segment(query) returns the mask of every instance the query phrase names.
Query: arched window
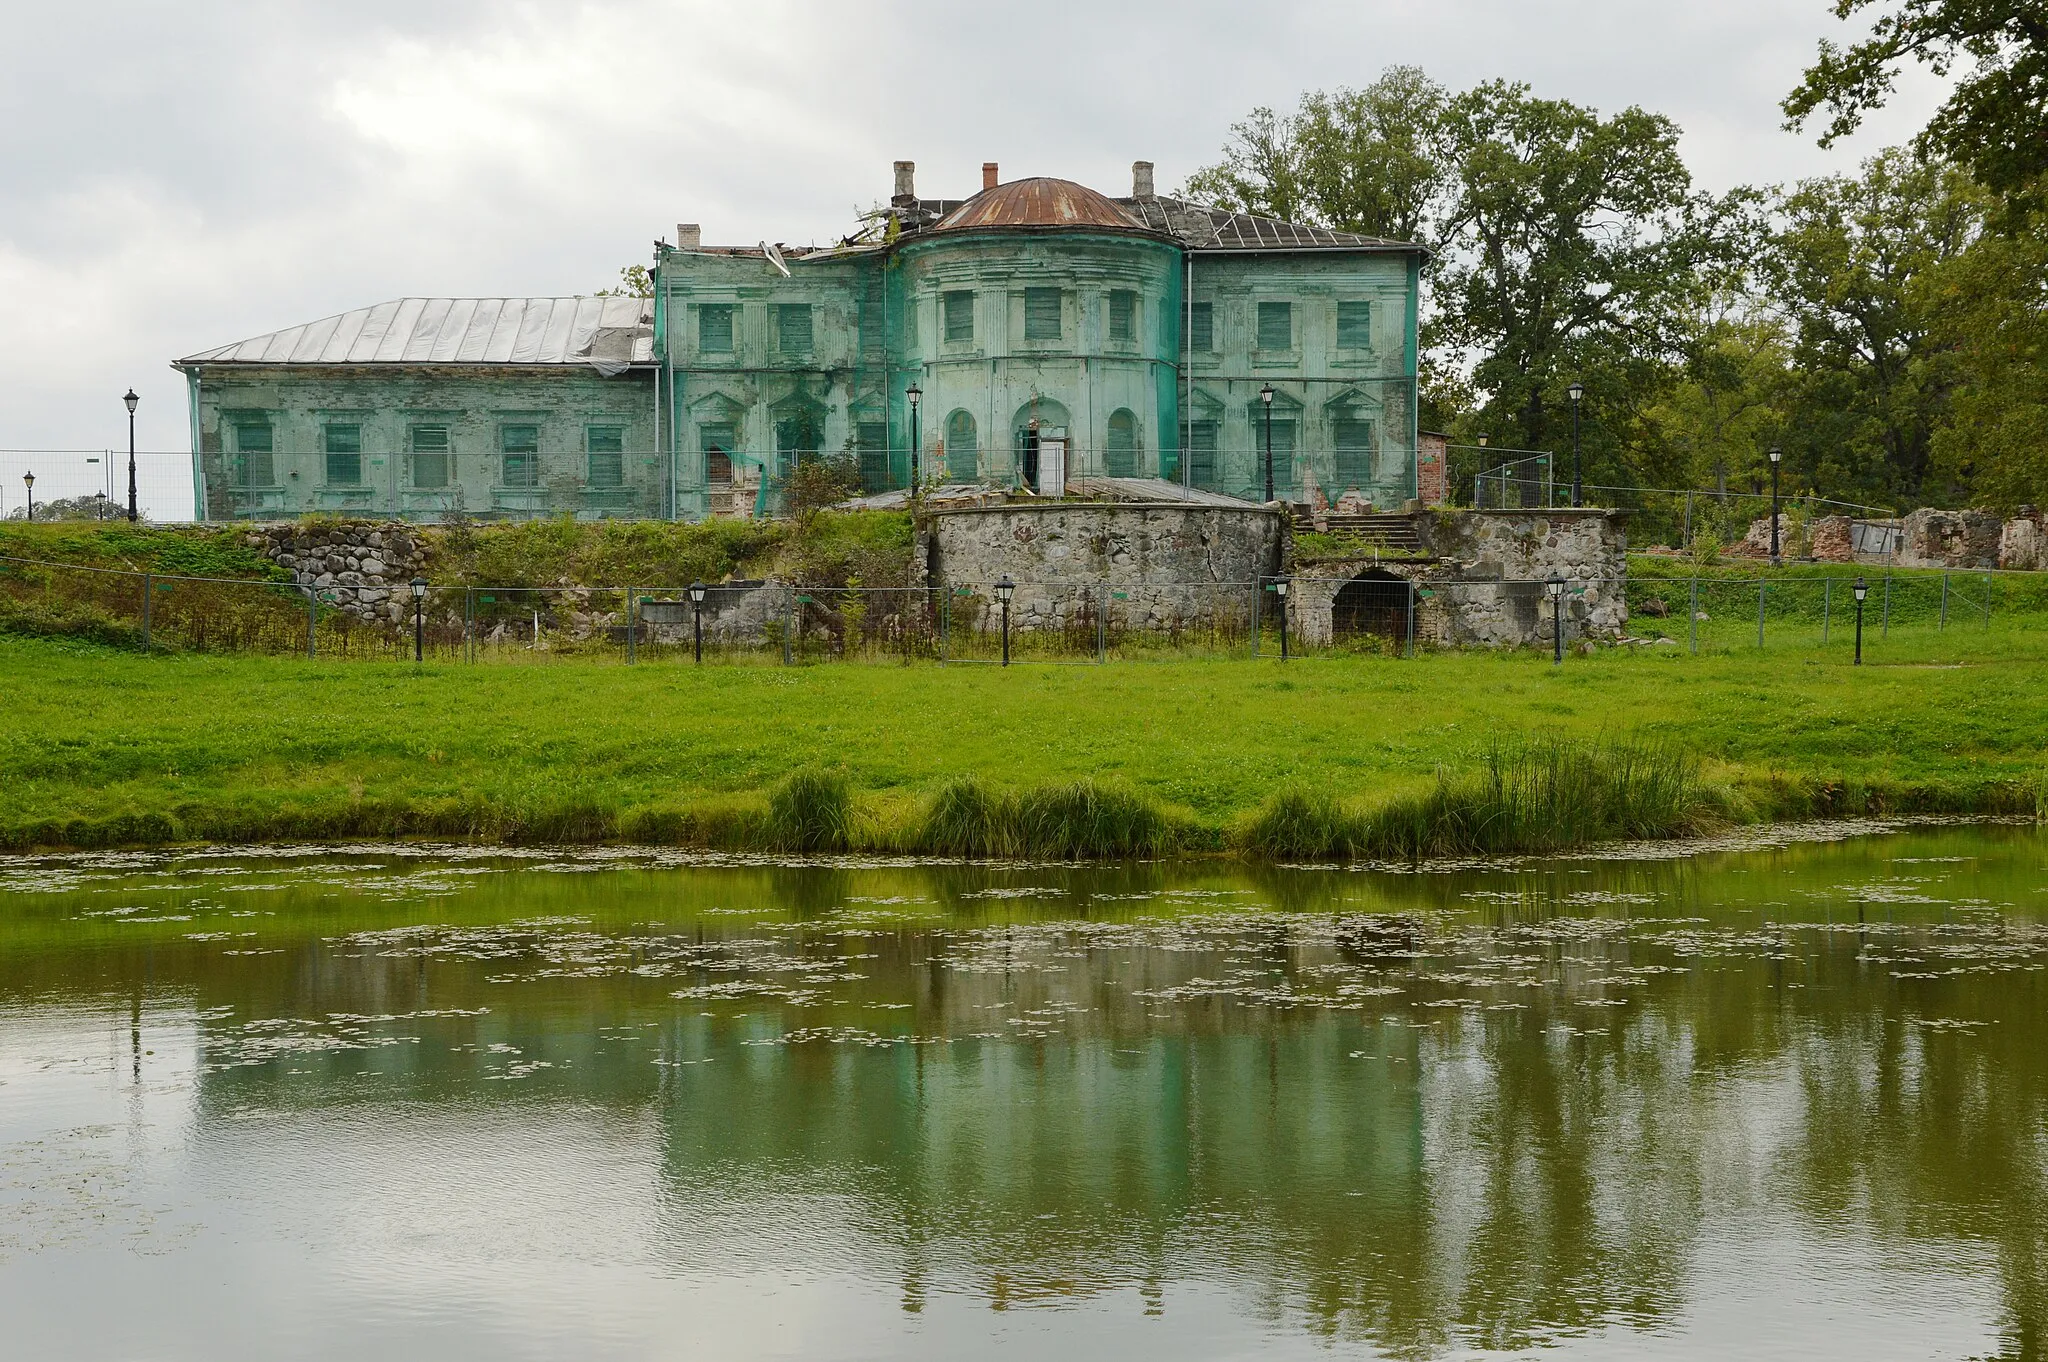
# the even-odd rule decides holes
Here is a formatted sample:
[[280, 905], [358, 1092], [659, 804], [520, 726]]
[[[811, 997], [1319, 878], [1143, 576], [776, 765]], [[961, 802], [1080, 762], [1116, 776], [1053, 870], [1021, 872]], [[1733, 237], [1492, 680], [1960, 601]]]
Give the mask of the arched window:
[[1137, 440], [1137, 421], [1130, 409], [1119, 409], [1110, 416], [1108, 424], [1105, 469], [1107, 475], [1114, 477], [1132, 477], [1138, 474]]
[[979, 478], [977, 430], [973, 416], [964, 409], [956, 409], [948, 416], [945, 429], [946, 449], [946, 478], [952, 483], [973, 483]]

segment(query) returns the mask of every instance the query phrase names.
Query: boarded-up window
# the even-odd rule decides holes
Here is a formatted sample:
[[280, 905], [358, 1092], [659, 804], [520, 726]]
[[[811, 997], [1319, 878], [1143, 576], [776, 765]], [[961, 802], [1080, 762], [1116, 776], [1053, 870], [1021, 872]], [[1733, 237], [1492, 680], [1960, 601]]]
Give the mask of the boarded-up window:
[[447, 488], [450, 480], [450, 439], [448, 427], [444, 425], [414, 426], [411, 430], [412, 462], [412, 484], [417, 489], [435, 490]]
[[1058, 340], [1063, 335], [1061, 290], [1054, 288], [1026, 288], [1024, 292], [1025, 340]]
[[1340, 301], [1337, 306], [1337, 346], [1341, 349], [1371, 349], [1371, 303], [1366, 301]]
[[946, 475], [949, 481], [956, 483], [972, 483], [978, 479], [978, 435], [976, 423], [971, 413], [961, 408], [949, 414], [946, 425]]
[[1108, 333], [1110, 341], [1129, 342], [1135, 338], [1135, 321], [1137, 298], [1136, 292], [1125, 290], [1112, 290], [1108, 296]]
[[1293, 342], [1291, 303], [1285, 302], [1262, 302], [1257, 303], [1257, 348], [1262, 351], [1284, 351], [1292, 348]]
[[892, 483], [886, 424], [880, 421], [861, 421], [856, 429], [859, 459], [859, 473], [862, 490], [871, 493], [887, 490]]
[[330, 486], [356, 486], [362, 483], [361, 436], [360, 426], [355, 424], [331, 424], [324, 427], [325, 481]]
[[1349, 488], [1369, 488], [1372, 478], [1372, 457], [1374, 442], [1374, 424], [1369, 420], [1339, 419], [1334, 422], [1335, 480], [1333, 495], [1340, 495]]
[[732, 453], [736, 448], [736, 427], [730, 423], [708, 423], [699, 426], [699, 443], [704, 456], [706, 482], [713, 485], [729, 486], [733, 479]]
[[587, 483], [593, 487], [618, 487], [623, 485], [623, 426], [592, 426], [587, 429]]
[[1214, 352], [1213, 304], [1208, 302], [1196, 302], [1191, 305], [1189, 316], [1190, 335], [1189, 347], [1192, 352], [1200, 354]]
[[786, 355], [806, 355], [813, 349], [813, 327], [812, 310], [810, 304], [778, 304], [777, 309], [777, 344], [779, 353]]
[[235, 485], [242, 487], [269, 487], [275, 484], [273, 453], [274, 430], [267, 421], [245, 422], [234, 425], [236, 454], [232, 472]]
[[1216, 490], [1218, 482], [1218, 423], [1211, 421], [1197, 421], [1190, 424], [1189, 432], [1189, 478], [1192, 485], [1199, 488]]
[[508, 487], [537, 487], [539, 480], [538, 426], [529, 424], [508, 424], [500, 427], [500, 450], [502, 458], [502, 484]]
[[971, 291], [948, 291], [943, 296], [944, 328], [944, 339], [950, 343], [964, 342], [971, 343], [974, 339], [974, 306], [975, 294]]
[[1137, 423], [1134, 414], [1127, 409], [1120, 409], [1111, 415], [1108, 421], [1105, 466], [1107, 475], [1114, 477], [1131, 477], [1137, 475]]
[[699, 332], [698, 347], [702, 353], [731, 353], [734, 349], [734, 306], [729, 304], [701, 304], [698, 309]]

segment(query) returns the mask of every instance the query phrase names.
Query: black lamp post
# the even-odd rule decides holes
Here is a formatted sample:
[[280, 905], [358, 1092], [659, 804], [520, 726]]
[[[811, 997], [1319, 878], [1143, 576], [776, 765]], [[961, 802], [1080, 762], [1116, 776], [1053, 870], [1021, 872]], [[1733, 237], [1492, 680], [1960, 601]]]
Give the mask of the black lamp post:
[[1287, 596], [1290, 583], [1288, 578], [1283, 577], [1274, 581], [1273, 588], [1279, 601], [1280, 611], [1280, 633], [1281, 661], [1286, 661], [1289, 657], [1288, 620], [1287, 609]]
[[104, 491], [95, 493], [96, 503], [96, 520], [104, 522], [105, 512], [107, 497]]
[[919, 458], [921, 450], [921, 388], [913, 381], [905, 391], [911, 415], [912, 435], [909, 462], [909, 485], [914, 496], [919, 480]]
[[1553, 609], [1554, 665], [1561, 665], [1563, 658], [1562, 601], [1566, 584], [1565, 580], [1559, 575], [1553, 574], [1546, 583], [1546, 590], [1551, 600]]
[[415, 646], [415, 663], [423, 662], [423, 602], [429, 585], [424, 578], [416, 576], [409, 582], [414, 602]]
[[128, 505], [128, 518], [132, 524], [138, 520], [135, 442], [135, 414], [140, 399], [131, 387], [125, 394], [123, 400], [129, 415]]
[[1852, 590], [1856, 606], [1855, 646], [1854, 665], [1861, 666], [1864, 604], [1868, 591], [1867, 583], [1864, 578], [1859, 577], [1854, 580]]
[[1575, 508], [1583, 506], [1583, 493], [1581, 443], [1581, 406], [1584, 393], [1583, 384], [1575, 380], [1568, 387], [1567, 394], [1571, 404], [1573, 416], [1573, 453], [1574, 457], [1571, 505]]
[[994, 592], [999, 602], [1001, 610], [1002, 654], [1002, 665], [1006, 667], [1010, 664], [1009, 623], [1010, 603], [1015, 590], [1015, 582], [1005, 573], [994, 585]]
[[1782, 455], [1782, 449], [1773, 445], [1768, 451], [1771, 473], [1772, 488], [1770, 542], [1770, 564], [1774, 567], [1781, 566], [1780, 545], [1780, 470]]
[[1267, 382], [1260, 391], [1259, 396], [1264, 408], [1264, 480], [1265, 502], [1269, 504], [1275, 500], [1274, 468], [1272, 438], [1272, 410], [1275, 392], [1271, 384]]
[[701, 612], [707, 589], [701, 579], [693, 581], [688, 589], [693, 608], [693, 631], [694, 659], [697, 664], [702, 664], [702, 645]]
[[27, 501], [26, 514], [28, 522], [33, 522], [34, 515], [33, 488], [35, 477], [31, 470], [24, 473], [24, 481], [27, 492]]

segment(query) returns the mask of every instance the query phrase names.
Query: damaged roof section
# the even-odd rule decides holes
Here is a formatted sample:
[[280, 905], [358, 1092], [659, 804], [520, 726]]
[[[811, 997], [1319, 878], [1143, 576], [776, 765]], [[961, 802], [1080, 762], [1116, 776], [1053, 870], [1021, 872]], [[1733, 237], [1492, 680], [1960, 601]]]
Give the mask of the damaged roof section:
[[590, 365], [608, 376], [637, 364], [652, 364], [652, 300], [628, 296], [453, 299], [449, 298], [401, 298], [258, 336], [183, 358], [177, 364]]

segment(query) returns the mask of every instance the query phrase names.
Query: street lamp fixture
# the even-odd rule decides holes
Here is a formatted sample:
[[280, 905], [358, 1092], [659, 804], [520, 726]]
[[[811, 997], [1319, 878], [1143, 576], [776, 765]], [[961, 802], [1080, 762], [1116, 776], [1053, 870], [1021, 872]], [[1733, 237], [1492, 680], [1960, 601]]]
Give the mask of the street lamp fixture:
[[914, 381], [907, 387], [906, 394], [911, 414], [912, 434], [909, 462], [909, 483], [914, 495], [919, 479], [919, 458], [921, 451], [921, 389]]
[[1272, 440], [1272, 412], [1275, 390], [1268, 382], [1260, 390], [1259, 397], [1264, 409], [1264, 441], [1265, 445], [1264, 464], [1264, 500], [1268, 505], [1275, 500], [1275, 488]]
[[1478, 447], [1484, 449], [1489, 446], [1491, 438], [1490, 432], [1481, 432], [1476, 438]]
[[1546, 582], [1545, 587], [1552, 604], [1553, 612], [1554, 665], [1561, 665], [1563, 657], [1562, 601], [1566, 585], [1565, 578], [1554, 573]]
[[423, 662], [423, 603], [429, 585], [424, 578], [416, 576], [409, 582], [414, 602], [415, 646], [415, 663]]
[[1284, 663], [1289, 657], [1287, 598], [1290, 582], [1289, 578], [1281, 577], [1272, 584], [1272, 588], [1279, 600], [1280, 612], [1280, 633], [1281, 659]]
[[1768, 451], [1771, 473], [1772, 490], [1770, 540], [1770, 562], [1773, 567], [1781, 566], [1780, 547], [1780, 469], [1783, 449], [1773, 445]]
[[128, 471], [129, 479], [128, 518], [132, 524], [138, 520], [135, 444], [135, 414], [140, 399], [131, 387], [124, 395], [123, 400], [129, 416], [129, 452]]
[[1862, 661], [1862, 645], [1864, 605], [1868, 592], [1867, 581], [1860, 576], [1853, 581], [1852, 590], [1856, 606], [1856, 619], [1854, 665], [1860, 666]]
[[1583, 493], [1581, 443], [1581, 408], [1585, 390], [1582, 383], [1575, 380], [1566, 388], [1573, 415], [1573, 476], [1571, 504], [1574, 508], [1583, 507]]
[[1002, 665], [1006, 667], [1010, 664], [1010, 603], [1015, 591], [1015, 582], [1005, 573], [996, 582], [993, 589], [1001, 608]]
[[701, 610], [707, 593], [706, 585], [699, 579], [692, 582], [688, 589], [693, 609], [693, 633], [694, 659], [697, 664], [702, 664], [702, 650]]
[[26, 471], [23, 478], [27, 492], [27, 501], [26, 514], [28, 522], [33, 522], [34, 516], [33, 489], [35, 477], [32, 471]]

